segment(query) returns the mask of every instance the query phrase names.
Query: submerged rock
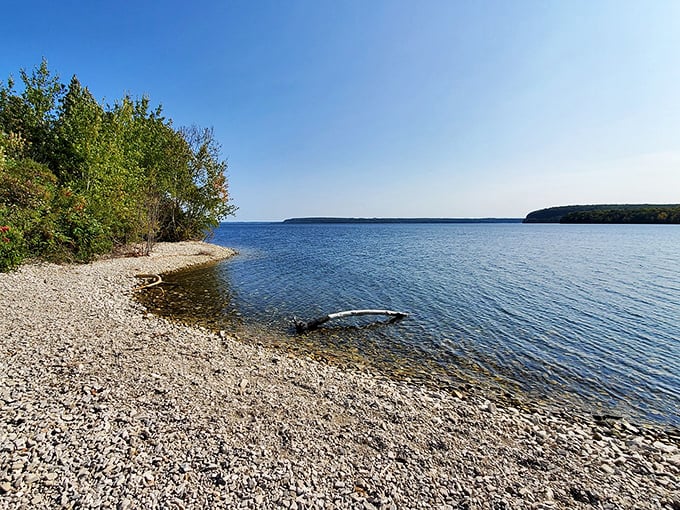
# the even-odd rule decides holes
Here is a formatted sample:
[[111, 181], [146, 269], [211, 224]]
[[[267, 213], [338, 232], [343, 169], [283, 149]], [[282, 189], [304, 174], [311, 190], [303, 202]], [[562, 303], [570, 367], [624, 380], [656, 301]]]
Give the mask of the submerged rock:
[[0, 277], [0, 475], [0, 508], [25, 508], [61, 505], [77, 507], [278, 508], [650, 508], [676, 508], [680, 471], [677, 436], [655, 429], [621, 426], [614, 436], [609, 425], [567, 412], [556, 413], [540, 405], [508, 407], [501, 400], [492, 402], [471, 385], [455, 394], [416, 383], [387, 379], [371, 371], [347, 369], [237, 341], [233, 336], [175, 323], [150, 315], [130, 297], [137, 273], [160, 273], [210, 257], [197, 255], [206, 245], [160, 246], [158, 253], [148, 258], [107, 260], [81, 266], [30, 265]]

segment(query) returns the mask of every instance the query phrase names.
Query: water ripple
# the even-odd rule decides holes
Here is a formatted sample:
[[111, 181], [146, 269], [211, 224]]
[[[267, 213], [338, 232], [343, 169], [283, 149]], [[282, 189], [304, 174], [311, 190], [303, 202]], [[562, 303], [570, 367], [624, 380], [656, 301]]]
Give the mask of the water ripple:
[[305, 340], [327, 345], [326, 333], [380, 358], [388, 355], [426, 362], [451, 373], [468, 370], [545, 397], [578, 401], [590, 408], [606, 409], [638, 419], [680, 425], [680, 250], [680, 228], [655, 226], [501, 225], [323, 225], [225, 224], [216, 231], [215, 242], [240, 249], [241, 255], [200, 276], [228, 289], [219, 291], [229, 303], [223, 307], [232, 318], [234, 309], [247, 323], [264, 324], [285, 335], [291, 316], [309, 317], [347, 308], [396, 308], [413, 313], [397, 327], [321, 332]]

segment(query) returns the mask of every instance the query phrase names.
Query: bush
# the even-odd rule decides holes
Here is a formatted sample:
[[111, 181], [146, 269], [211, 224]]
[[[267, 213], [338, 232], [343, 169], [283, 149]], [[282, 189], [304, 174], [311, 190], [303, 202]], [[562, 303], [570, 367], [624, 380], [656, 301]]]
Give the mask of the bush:
[[25, 243], [20, 231], [8, 225], [0, 225], [0, 272], [7, 272], [17, 268], [23, 262], [26, 257]]
[[26, 250], [33, 255], [39, 255], [44, 241], [44, 233], [50, 220], [51, 205], [53, 200], [56, 183], [56, 178], [48, 168], [30, 159], [8, 160], [0, 170], [0, 208], [3, 214], [0, 218], [1, 224], [10, 225], [22, 234]]
[[68, 85], [61, 84], [44, 60], [30, 72], [21, 71], [21, 83], [17, 89], [12, 78], [0, 84], [0, 225], [12, 227], [12, 238], [2, 246], [7, 268], [22, 255], [56, 261], [87, 261], [117, 245], [146, 241], [148, 247], [157, 241], [201, 238], [224, 217], [235, 212], [230, 202], [225, 174], [227, 163], [221, 159], [221, 149], [212, 130], [193, 127], [178, 130], [163, 116], [161, 108], [152, 109], [148, 98], [134, 99], [128, 96], [107, 106], [99, 104], [91, 92], [74, 76]]
[[88, 209], [86, 199], [82, 196], [73, 192], [68, 188], [62, 188], [57, 193], [53, 207], [57, 213], [43, 224], [44, 228], [43, 236], [45, 240], [42, 249], [42, 255], [50, 260], [58, 262], [67, 262], [72, 261], [85, 262], [91, 260], [97, 255], [112, 251], [112, 242], [109, 233]]
[[99, 221], [82, 209], [81, 211], [70, 211], [61, 218], [60, 231], [66, 241], [70, 251], [77, 262], [85, 262], [91, 260], [97, 255], [112, 251], [112, 242], [106, 231]]

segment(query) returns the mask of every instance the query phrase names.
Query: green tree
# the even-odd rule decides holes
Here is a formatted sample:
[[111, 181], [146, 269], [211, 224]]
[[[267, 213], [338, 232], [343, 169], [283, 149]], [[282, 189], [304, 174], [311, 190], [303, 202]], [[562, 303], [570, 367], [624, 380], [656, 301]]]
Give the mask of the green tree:
[[57, 75], [52, 75], [48, 69], [47, 60], [43, 58], [41, 64], [33, 69], [30, 74], [22, 68], [20, 75], [23, 86], [22, 94], [17, 94], [14, 88], [14, 80], [10, 77], [7, 82], [7, 86], [0, 87], [0, 129], [6, 133], [19, 134], [30, 142], [28, 146], [28, 155], [33, 159], [41, 163], [49, 164], [54, 137], [53, 125], [57, 115], [56, 107], [65, 87], [60, 83]]
[[18, 91], [12, 78], [0, 84], [0, 223], [11, 242], [3, 245], [6, 268], [16, 264], [17, 253], [59, 260], [87, 260], [118, 245], [145, 241], [148, 249], [157, 240], [172, 241], [203, 238], [223, 217], [235, 211], [228, 194], [225, 172], [228, 165], [220, 156], [220, 148], [211, 129], [189, 128], [176, 130], [159, 107], [152, 109], [148, 96], [137, 99], [126, 96], [109, 107], [101, 105], [75, 75], [66, 87], [49, 70], [45, 59], [30, 73], [20, 71], [22, 89]]
[[86, 191], [93, 187], [96, 176], [95, 170], [102, 151], [98, 151], [103, 120], [104, 111], [86, 87], [83, 88], [75, 74], [60, 101], [54, 129], [56, 141], [51, 154], [51, 166], [63, 182], [81, 188]]
[[[57, 184], [57, 179], [47, 166], [26, 157], [10, 157], [4, 155], [0, 160], [0, 225], [8, 225], [19, 231], [28, 253], [36, 254], [42, 252], [51, 240], [52, 204]], [[20, 138], [10, 136], [6, 134], [0, 134], [0, 151], [5, 155], [7, 146], [12, 147], [12, 153], [20, 155], [24, 152]]]
[[178, 232], [180, 238], [191, 238], [196, 239], [203, 238], [208, 230], [217, 226], [220, 220], [234, 213], [236, 209], [230, 201], [226, 176], [227, 161], [220, 159], [221, 147], [215, 138], [213, 130], [208, 128], [202, 129], [194, 126], [181, 129], [180, 131], [191, 151], [191, 156], [188, 167], [191, 184], [183, 188], [182, 199], [179, 203], [179, 207], [182, 220]]

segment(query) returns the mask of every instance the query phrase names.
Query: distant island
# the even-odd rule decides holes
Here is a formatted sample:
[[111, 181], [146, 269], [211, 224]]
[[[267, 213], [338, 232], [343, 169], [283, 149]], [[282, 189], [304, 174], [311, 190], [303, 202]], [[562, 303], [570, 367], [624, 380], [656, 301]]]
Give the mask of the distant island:
[[287, 224], [479, 224], [502, 223], [560, 223], [567, 224], [571, 223], [598, 224], [680, 224], [680, 204], [595, 204], [593, 205], [574, 205], [551, 207], [530, 212], [525, 218], [372, 218], [328, 217], [305, 217], [284, 219], [282, 223]]
[[618, 224], [680, 224], [680, 204], [599, 204], [595, 205], [572, 205], [546, 208], [529, 213], [523, 221], [525, 223], [579, 223]]
[[352, 218], [330, 217], [305, 217], [301, 218], [292, 218], [284, 220], [283, 223], [290, 224], [385, 224], [389, 223], [424, 224], [463, 223], [520, 223], [524, 220], [521, 218]]

